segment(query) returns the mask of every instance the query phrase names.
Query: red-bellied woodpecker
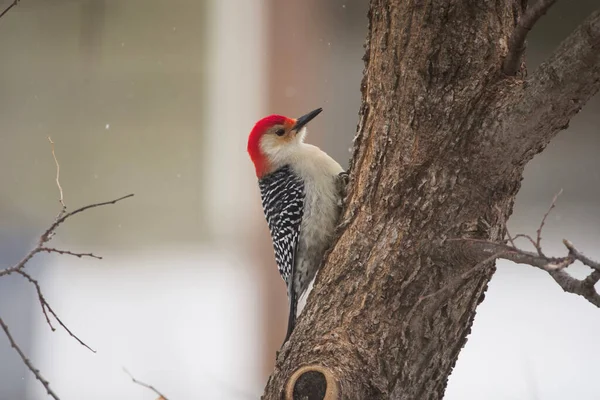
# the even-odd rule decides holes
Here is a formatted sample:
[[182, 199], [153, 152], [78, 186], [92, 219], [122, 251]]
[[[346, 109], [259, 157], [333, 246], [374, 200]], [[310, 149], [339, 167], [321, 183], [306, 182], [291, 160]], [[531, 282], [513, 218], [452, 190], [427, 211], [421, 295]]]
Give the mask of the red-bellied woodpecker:
[[287, 286], [290, 309], [285, 343], [294, 329], [296, 316], [301, 312], [300, 299], [305, 300], [308, 289], [314, 278], [326, 251], [330, 245], [340, 212], [343, 191], [345, 184], [345, 173], [338, 163], [317, 147], [304, 143], [306, 132], [305, 125], [321, 112], [319, 108], [297, 119], [276, 115], [265, 117], [256, 123], [248, 138], [248, 152], [254, 164], [261, 193], [263, 209], [271, 234], [278, 269]]

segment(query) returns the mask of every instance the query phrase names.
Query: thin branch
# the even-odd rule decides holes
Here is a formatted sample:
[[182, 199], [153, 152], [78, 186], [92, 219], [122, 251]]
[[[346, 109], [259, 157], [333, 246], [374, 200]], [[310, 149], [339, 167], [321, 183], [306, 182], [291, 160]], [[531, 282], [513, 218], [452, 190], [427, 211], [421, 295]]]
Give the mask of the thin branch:
[[[521, 264], [525, 264], [536, 267], [545, 271], [555, 280], [564, 291], [582, 296], [592, 304], [600, 308], [600, 295], [594, 286], [600, 281], [600, 263], [592, 260], [584, 255], [568, 240], [564, 239], [563, 242], [569, 253], [564, 257], [549, 257], [544, 254], [541, 248], [541, 236], [547, 217], [555, 207], [558, 196], [562, 193], [562, 188], [559, 193], [555, 195], [548, 210], [544, 215], [537, 231], [537, 237], [535, 241], [529, 235], [516, 235], [528, 238], [536, 249], [536, 253], [523, 250], [516, 247], [513, 239], [505, 226], [505, 230], [508, 237], [508, 242], [498, 243], [485, 240], [468, 238], [462, 239], [447, 239], [448, 242], [459, 242], [463, 245], [458, 249], [467, 260], [485, 258], [478, 266], [497, 258], [501, 258]], [[564, 270], [572, 265], [577, 260], [593, 270], [584, 280], [578, 280]], [[465, 280], [468, 276], [460, 276], [459, 281]], [[436, 294], [442, 290], [422, 298], [423, 299]], [[468, 270], [464, 275], [472, 271]]]
[[35, 286], [38, 297], [39, 302], [41, 307], [47, 323], [52, 331], [56, 330], [52, 324], [49, 317], [47, 313], [47, 308], [50, 308], [46, 300], [41, 291], [41, 286], [40, 288], [39, 283], [28, 274], [20, 270], [16, 272], [24, 277], [28, 280]]
[[56, 220], [43, 234], [40, 239], [40, 244], [46, 243], [50, 238], [52, 233], [65, 221], [69, 218], [77, 214], [92, 208], [115, 204], [120, 201], [134, 196], [134, 194], [128, 194], [128, 195], [115, 199], [115, 200], [98, 203], [93, 204], [81, 207], [75, 210], [65, 214], [61, 217]]
[[529, 32], [540, 18], [543, 16], [556, 1], [557, 0], [538, 0], [535, 4], [529, 6], [519, 20], [508, 43], [508, 53], [503, 64], [503, 70], [505, 74], [511, 76], [515, 75], [519, 68], [521, 58], [525, 48], [525, 41]]
[[16, 351], [19, 355], [23, 362], [34, 375], [38, 381], [39, 380], [46, 390], [48, 395], [49, 395], [56, 400], [60, 400], [58, 396], [54, 393], [50, 387], [49, 382], [41, 375], [39, 371], [31, 362], [16, 343], [7, 326], [4, 321], [0, 317], [0, 325], [4, 331], [11, 345]]
[[12, 273], [22, 269], [33, 256], [38, 253], [42, 251], [40, 247], [36, 247], [27, 254], [23, 259], [13, 266], [2, 270], [0, 270], [0, 277], [4, 275], [8, 275]]
[[102, 257], [101, 256], [97, 256], [92, 253], [79, 253], [73, 252], [66, 250], [62, 250], [54, 248], [45, 247], [41, 247], [40, 250], [45, 252], [52, 253], [57, 253], [63, 255], [69, 255], [74, 256], [80, 258], [84, 257], [88, 257], [98, 259], [102, 259]]
[[130, 194], [111, 201], [97, 203], [81, 207], [66, 214], [66, 207], [64, 203], [63, 191], [59, 180], [60, 174], [60, 165], [55, 155], [54, 142], [48, 137], [51, 147], [52, 154], [56, 165], [56, 182], [60, 195], [60, 201], [62, 208], [54, 222], [39, 238], [37, 246], [28, 253], [23, 259], [13, 266], [0, 270], [0, 276], [7, 275], [22, 270], [28, 262], [38, 253], [45, 251], [71, 255], [79, 257], [90, 257], [100, 259], [102, 258], [91, 253], [76, 253], [43, 246], [53, 237], [58, 227], [69, 218], [77, 214], [92, 208], [114, 204], [120, 201], [128, 198], [134, 196], [134, 194]]
[[12, 8], [18, 4], [20, 0], [15, 0], [5, 9], [0, 14], [0, 18], [1, 18]]
[[[520, 238], [524, 238], [528, 240], [533, 246], [535, 249], [536, 245], [536, 241], [529, 235], [523, 234], [518, 234], [512, 239], [515, 241]], [[516, 247], [515, 245], [514, 247]]]
[[519, 249], [506, 244], [493, 242], [482, 240], [466, 239], [462, 239], [467, 245], [470, 252], [480, 253], [481, 255], [500, 254], [497, 258], [501, 258], [521, 264], [527, 264], [538, 268], [548, 272], [554, 271], [566, 268], [574, 262], [575, 258], [571, 256], [561, 257], [563, 258], [550, 257], [536, 253]]
[[[517, 248], [515, 241], [520, 238], [524, 238], [528, 240], [539, 252], [538, 244], [533, 239], [531, 236], [524, 234], [517, 234], [516, 236], [512, 237], [509, 230], [505, 219], [500, 223], [502, 223], [505, 233], [507, 237], [508, 241], [513, 248]], [[499, 206], [495, 206], [501, 215], [502, 211]], [[541, 224], [542, 228], [545, 221], [545, 215]], [[541, 233], [538, 233], [538, 238], [541, 242], [541, 236], [540, 238]], [[552, 205], [548, 212], [548, 213], [553, 209]], [[557, 200], [556, 199], [557, 195], [554, 200], [552, 204]], [[562, 188], [561, 190], [558, 194], [562, 193]]]
[[160, 396], [159, 399], [166, 400], [168, 400], [168, 398], [154, 387], [154, 386], [148, 384], [140, 381], [133, 377], [133, 375], [125, 368], [123, 368], [124, 372], [130, 377], [133, 382], [134, 383], [146, 388], [152, 391], [159, 396]]
[[[463, 244], [462, 249], [463, 253], [469, 260], [473, 257], [483, 257], [487, 255], [492, 254], [487, 260], [494, 257], [505, 259], [516, 263], [529, 265], [545, 271], [559, 284], [564, 291], [582, 296], [591, 303], [600, 308], [600, 296], [597, 292], [594, 286], [600, 279], [600, 264], [589, 259], [576, 250], [572, 251], [569, 248], [569, 254], [564, 257], [550, 257], [536, 253], [523, 250], [501, 243], [490, 242], [482, 240], [462, 239]], [[572, 265], [575, 261], [579, 261], [593, 269], [586, 279], [578, 280], [564, 270]]]
[[47, 321], [53, 332], [55, 329], [52, 325], [47, 315], [46, 310], [50, 313], [64, 330], [73, 338], [77, 341], [83, 346], [90, 350], [91, 352], [95, 353], [97, 352], [85, 343], [66, 326], [58, 316], [46, 300], [42, 293], [38, 281], [33, 278], [28, 274], [20, 270], [16, 272], [24, 277], [31, 283], [35, 286], [38, 296], [39, 301]]
[[537, 231], [537, 235], [535, 245], [537, 251], [540, 256], [544, 255], [541, 248], [541, 241], [542, 237], [541, 236], [546, 220], [548, 216], [555, 207], [558, 197], [562, 194], [563, 190], [562, 187], [559, 192], [555, 195], [552, 201], [550, 206], [544, 215]]
[[[516, 247], [514, 240], [515, 240], [511, 235], [506, 222], [506, 219], [504, 219], [501, 221], [506, 235], [508, 239], [508, 240], [512, 247]], [[497, 212], [498, 210], [501, 215], [502, 213], [502, 211], [499, 206], [496, 206]]]
[[97, 207], [114, 204], [120, 201], [134, 196], [134, 194], [130, 194], [114, 200], [85, 206], [65, 214], [54, 222], [40, 237], [38, 241], [38, 245], [27, 254], [23, 259], [13, 266], [2, 270], [0, 270], [0, 276], [7, 275], [23, 269], [28, 261], [38, 253], [45, 251], [48, 252], [54, 252], [62, 254], [67, 254], [79, 257], [85, 256], [100, 259], [102, 258], [91, 253], [77, 253], [45, 247], [44, 244], [50, 240], [55, 231], [64, 221], [73, 216], [86, 210]]
[[56, 167], [56, 184], [59, 190], [60, 197], [59, 200], [62, 206], [62, 209], [57, 218], [59, 218], [66, 212], [67, 208], [64, 202], [63, 190], [60, 183], [60, 165], [55, 154], [55, 148], [54, 143], [51, 138], [52, 137], [48, 136], [48, 141], [50, 142], [52, 155], [54, 159]]
[[[448, 239], [449, 242], [457, 241], [466, 242], [468, 249], [468, 253], [474, 253], [482, 254], [483, 256], [496, 253], [503, 253], [502, 258], [516, 263], [527, 264], [541, 269], [547, 271], [553, 271], [558, 269], [562, 269], [577, 261], [595, 270], [600, 272], [600, 263], [590, 259], [577, 250], [569, 240], [565, 239], [562, 242], [569, 251], [568, 255], [564, 257], [550, 257], [523, 250], [503, 243], [492, 242], [485, 240], [472, 239]], [[571, 261], [566, 265], [561, 265], [568, 261]]]
[[[51, 240], [59, 226], [70, 217], [89, 209], [106, 205], [114, 204], [122, 200], [133, 196], [133, 193], [111, 201], [84, 206], [68, 213], [64, 200], [64, 196], [62, 187], [60, 183], [60, 165], [55, 153], [54, 143], [50, 137], [48, 137], [56, 167], [56, 184], [58, 188], [60, 197], [59, 201], [62, 207], [51, 226], [39, 237], [36, 247], [31, 250], [21, 261], [11, 267], [0, 270], [0, 277], [6, 275], [13, 273], [18, 273], [30, 282], [35, 287], [42, 310], [47, 323], [53, 332], [55, 329], [48, 314], [49, 312], [66, 332], [83, 346], [95, 353], [95, 351], [85, 343], [66, 326], [54, 311], [43, 295], [38, 281], [25, 272], [23, 270], [28, 262], [37, 254], [41, 252], [56, 253], [62, 255], [69, 255], [79, 257], [89, 257], [99, 259], [102, 258], [91, 253], [78, 253], [66, 250], [62, 250], [44, 245]], [[47, 382], [24, 354], [18, 346], [11, 335], [6, 324], [0, 318], [0, 325], [3, 329], [10, 342], [12, 347], [17, 351], [23, 361], [45, 388], [50, 396], [52, 396], [55, 400], [59, 400], [58, 396], [51, 390], [48, 381]], [[18, 2], [16, 0], [11, 6], [0, 15], [1, 18], [8, 10]]]
[[563, 243], [567, 248], [573, 257], [581, 262], [585, 265], [598, 271], [600, 271], [600, 263], [594, 261], [590, 259], [584, 255], [574, 247], [573, 243], [566, 239], [563, 239]]

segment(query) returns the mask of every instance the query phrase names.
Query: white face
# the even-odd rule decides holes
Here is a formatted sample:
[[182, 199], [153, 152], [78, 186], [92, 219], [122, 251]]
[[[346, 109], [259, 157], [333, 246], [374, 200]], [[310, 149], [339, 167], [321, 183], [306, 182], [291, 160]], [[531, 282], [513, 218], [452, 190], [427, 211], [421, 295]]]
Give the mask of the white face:
[[282, 125], [275, 125], [262, 135], [260, 142], [260, 150], [268, 159], [273, 169], [276, 169], [293, 161], [296, 153], [294, 149], [303, 143], [306, 133], [306, 128], [304, 127], [298, 132], [295, 131]]

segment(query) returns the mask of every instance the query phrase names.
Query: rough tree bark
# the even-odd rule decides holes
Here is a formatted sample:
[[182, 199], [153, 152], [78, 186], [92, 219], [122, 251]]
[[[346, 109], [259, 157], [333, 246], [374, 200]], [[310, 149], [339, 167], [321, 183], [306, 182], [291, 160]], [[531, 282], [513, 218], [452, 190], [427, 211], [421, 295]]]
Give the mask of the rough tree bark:
[[504, 223], [511, 213], [525, 164], [543, 148], [600, 87], [600, 11], [595, 12], [557, 49], [554, 55], [527, 78], [505, 75], [502, 65], [509, 51], [509, 41], [525, 9], [525, 0], [449, 1], [371, 0], [359, 123], [351, 164], [351, 176], [338, 240], [328, 256], [293, 335], [278, 356], [276, 367], [265, 389], [264, 399], [441, 399], [448, 378], [468, 335], [475, 313], [493, 273], [493, 260], [452, 290], [440, 290], [490, 255], [465, 250], [463, 243], [449, 238], [471, 238], [498, 241], [504, 237]]

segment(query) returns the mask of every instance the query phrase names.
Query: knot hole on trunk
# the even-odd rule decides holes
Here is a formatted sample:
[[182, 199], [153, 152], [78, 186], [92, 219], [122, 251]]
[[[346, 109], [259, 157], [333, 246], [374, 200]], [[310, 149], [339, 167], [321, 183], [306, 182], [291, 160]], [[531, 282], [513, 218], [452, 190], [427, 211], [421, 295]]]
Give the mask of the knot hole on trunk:
[[288, 400], [336, 400], [339, 398], [338, 393], [338, 383], [330, 370], [320, 365], [308, 365], [300, 368], [293, 373], [286, 384], [285, 399]]

